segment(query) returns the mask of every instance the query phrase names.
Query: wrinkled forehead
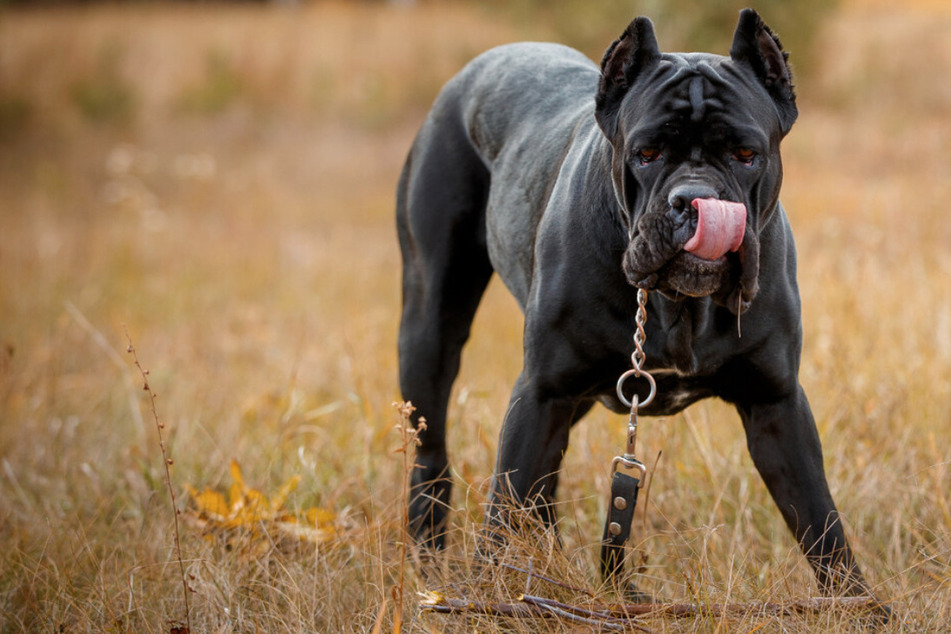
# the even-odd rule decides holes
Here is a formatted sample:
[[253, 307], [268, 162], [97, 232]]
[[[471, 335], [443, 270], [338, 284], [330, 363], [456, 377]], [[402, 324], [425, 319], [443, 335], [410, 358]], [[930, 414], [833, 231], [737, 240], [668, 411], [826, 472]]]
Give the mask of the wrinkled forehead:
[[665, 53], [653, 69], [638, 79], [633, 90], [629, 94], [636, 102], [635, 111], [648, 116], [657, 124], [671, 118], [696, 124], [725, 115], [736, 121], [774, 123], [778, 130], [778, 118], [771, 100], [766, 91], [756, 80], [751, 70], [737, 64], [728, 57], [701, 53], [673, 54]]

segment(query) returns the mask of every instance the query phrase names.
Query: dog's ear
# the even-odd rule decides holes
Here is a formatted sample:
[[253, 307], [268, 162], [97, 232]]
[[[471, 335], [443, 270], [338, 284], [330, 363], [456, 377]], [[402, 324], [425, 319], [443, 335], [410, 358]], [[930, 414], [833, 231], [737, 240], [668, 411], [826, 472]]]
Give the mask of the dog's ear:
[[617, 116], [621, 102], [640, 73], [659, 59], [660, 53], [651, 21], [645, 17], [638, 17], [631, 22], [620, 37], [608, 47], [601, 64], [601, 74], [596, 101], [595, 119], [608, 139], [613, 139], [617, 130]]
[[783, 136], [789, 131], [798, 116], [791, 70], [788, 63], [788, 53], [784, 51], [779, 39], [753, 9], [744, 9], [740, 14], [730, 53], [731, 59], [735, 62], [749, 65], [770, 94], [777, 108]]

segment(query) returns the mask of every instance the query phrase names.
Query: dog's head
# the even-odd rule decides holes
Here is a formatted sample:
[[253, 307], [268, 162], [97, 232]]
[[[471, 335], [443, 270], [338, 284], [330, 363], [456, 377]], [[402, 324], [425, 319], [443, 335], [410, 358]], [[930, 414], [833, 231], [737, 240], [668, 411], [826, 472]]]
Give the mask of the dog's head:
[[729, 57], [698, 53], [672, 54], [660, 53], [650, 20], [637, 17], [605, 53], [596, 104], [596, 121], [613, 147], [612, 180], [630, 238], [622, 267], [631, 285], [658, 290], [673, 299], [708, 296], [737, 313], [747, 309], [758, 291], [760, 243], [757, 235], [777, 205], [782, 175], [779, 145], [798, 116], [791, 74], [779, 41], [752, 9], [741, 12]]

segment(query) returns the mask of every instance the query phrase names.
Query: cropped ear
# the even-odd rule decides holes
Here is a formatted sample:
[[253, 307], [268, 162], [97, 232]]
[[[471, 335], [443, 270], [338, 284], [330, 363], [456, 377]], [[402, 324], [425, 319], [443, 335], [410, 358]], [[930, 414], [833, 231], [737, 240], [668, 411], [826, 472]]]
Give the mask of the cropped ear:
[[647, 68], [655, 64], [660, 57], [660, 53], [651, 21], [645, 17], [638, 17], [631, 22], [620, 37], [608, 47], [601, 64], [601, 76], [597, 93], [595, 114], [598, 125], [609, 139], [613, 139], [617, 129], [617, 117], [621, 102], [636, 79]]
[[751, 67], [774, 101], [778, 111], [783, 136], [789, 131], [798, 116], [791, 70], [788, 64], [788, 54], [783, 49], [779, 39], [752, 8], [741, 10], [730, 53], [731, 59], [737, 63], [746, 64]]

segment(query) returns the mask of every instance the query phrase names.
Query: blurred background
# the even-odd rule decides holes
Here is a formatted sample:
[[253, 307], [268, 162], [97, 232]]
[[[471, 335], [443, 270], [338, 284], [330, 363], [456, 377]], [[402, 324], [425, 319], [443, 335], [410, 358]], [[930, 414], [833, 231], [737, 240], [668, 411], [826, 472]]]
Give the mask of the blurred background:
[[[309, 611], [302, 628], [335, 629], [353, 612], [373, 621], [385, 599], [393, 528], [399, 526], [399, 467], [390, 461], [396, 385], [395, 335], [399, 309], [399, 260], [393, 217], [395, 182], [412, 138], [441, 85], [475, 55], [492, 46], [516, 40], [551, 40], [575, 46], [595, 60], [636, 14], [652, 16], [662, 49], [727, 53], [739, 8], [753, 4], [791, 52], [802, 115], [785, 142], [784, 202], [797, 235], [806, 333], [802, 379], [816, 411], [834, 493], [854, 532], [857, 552], [882, 592], [948, 618], [951, 517], [947, 440], [951, 432], [951, 228], [945, 208], [951, 189], [951, 7], [943, 0], [661, 1], [438, 0], [255, 2], [42, 2], [0, 0], [0, 571], [0, 625], [36, 628], [65, 623], [101, 625], [146, 609], [159, 616], [175, 610], [173, 591], [148, 595], [161, 583], [168, 529], [155, 430], [144, 422], [123, 328], [131, 334], [157, 394], [160, 417], [168, 422], [176, 485], [226, 485], [229, 461], [237, 456], [258, 486], [304, 473], [297, 503], [350, 513], [358, 526], [388, 526], [360, 575], [340, 562], [321, 573], [340, 582], [311, 589], [321, 605], [346, 604], [340, 611]], [[732, 412], [714, 404], [645, 431], [645, 446], [666, 451], [651, 502], [686, 522], [739, 525], [729, 540], [704, 539], [717, 561], [755, 552], [751, 579], [795, 548], [746, 457], [741, 428]], [[477, 518], [511, 384], [519, 371], [521, 318], [513, 301], [494, 283], [477, 322], [451, 409], [455, 476], [473, 488], [464, 505]], [[590, 475], [616, 448], [617, 419], [599, 411], [575, 431], [563, 486], [582, 529], [566, 535], [568, 546], [593, 539], [607, 473]], [[246, 602], [255, 591], [220, 584], [202, 595], [207, 607]], [[131, 569], [147, 577], [132, 591], [125, 580]], [[800, 562], [796, 579], [806, 589], [811, 577]], [[724, 488], [714, 497], [708, 488], [714, 472]], [[730, 566], [713, 569], [713, 579], [730, 576]], [[201, 553], [201, 540], [192, 534], [185, 543]], [[233, 578], [241, 563], [217, 571]]]

